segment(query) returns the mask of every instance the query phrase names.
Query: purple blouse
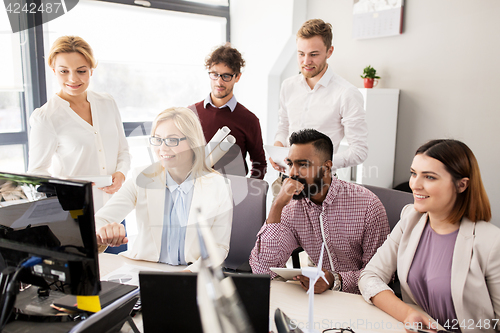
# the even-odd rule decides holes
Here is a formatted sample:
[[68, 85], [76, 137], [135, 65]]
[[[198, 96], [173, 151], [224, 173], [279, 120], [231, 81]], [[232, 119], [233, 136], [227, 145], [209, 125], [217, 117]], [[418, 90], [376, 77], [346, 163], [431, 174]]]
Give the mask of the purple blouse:
[[450, 326], [457, 319], [451, 293], [451, 270], [454, 248], [457, 235], [459, 230], [443, 235], [436, 233], [431, 227], [428, 221], [421, 236], [411, 267], [408, 274], [407, 282], [417, 304], [427, 313], [432, 317], [437, 320], [440, 325], [446, 325], [447, 321]]

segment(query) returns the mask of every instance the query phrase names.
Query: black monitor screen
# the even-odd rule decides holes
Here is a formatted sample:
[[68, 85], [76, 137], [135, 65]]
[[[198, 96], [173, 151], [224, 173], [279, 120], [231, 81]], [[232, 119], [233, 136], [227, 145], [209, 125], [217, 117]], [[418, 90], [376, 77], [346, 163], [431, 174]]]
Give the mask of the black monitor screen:
[[65, 180], [55, 178], [0, 172], [0, 271], [9, 266], [16, 267], [29, 258], [36, 257], [41, 259], [40, 263], [24, 271], [20, 278], [21, 282], [33, 284], [45, 288], [53, 286], [75, 295], [96, 295], [100, 290], [100, 285], [91, 183], [81, 181]]

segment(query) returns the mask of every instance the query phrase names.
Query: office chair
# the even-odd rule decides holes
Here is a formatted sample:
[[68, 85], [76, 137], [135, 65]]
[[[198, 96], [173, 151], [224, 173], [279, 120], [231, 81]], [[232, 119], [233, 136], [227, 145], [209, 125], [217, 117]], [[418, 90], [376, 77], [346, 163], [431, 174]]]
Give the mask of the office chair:
[[[385, 207], [390, 228], [391, 232], [394, 227], [399, 221], [402, 208], [406, 205], [414, 202], [413, 195], [414, 194], [410, 193], [392, 189], [384, 188], [368, 185], [362, 185], [377, 196]], [[400, 286], [400, 282], [398, 279], [397, 273], [396, 271], [394, 281], [388, 284], [390, 288], [394, 291], [395, 295], [402, 299], [401, 291]]]
[[401, 191], [392, 189], [384, 188], [368, 185], [362, 185], [377, 196], [385, 207], [387, 215], [390, 228], [391, 231], [398, 222], [400, 218], [401, 211], [404, 206], [408, 204], [413, 203], [413, 194], [411, 193]]
[[231, 181], [231, 187], [233, 195], [233, 218], [229, 252], [227, 257], [223, 266], [229, 270], [242, 271], [249, 271], [248, 260], [256, 241], [256, 236], [266, 219], [266, 197], [269, 185], [266, 181], [257, 179], [249, 178], [233, 175], [223, 175]]
[[217, 171], [224, 175], [234, 175], [244, 177], [246, 176], [247, 172], [245, 168], [245, 161], [242, 157], [241, 149], [238, 145], [234, 144], [212, 167]]

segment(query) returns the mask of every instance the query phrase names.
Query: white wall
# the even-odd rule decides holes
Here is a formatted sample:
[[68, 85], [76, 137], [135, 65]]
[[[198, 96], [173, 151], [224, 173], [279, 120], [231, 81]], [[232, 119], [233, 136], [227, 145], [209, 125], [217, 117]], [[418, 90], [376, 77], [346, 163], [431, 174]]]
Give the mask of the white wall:
[[[500, 183], [497, 171], [500, 167], [499, 147], [500, 135], [500, 114], [497, 100], [500, 89], [500, 68], [498, 62], [500, 51], [500, 19], [500, 0], [466, 0], [454, 1], [430, 0], [406, 1], [404, 13], [404, 32], [399, 36], [364, 40], [352, 40], [352, 0], [307, 0], [306, 18], [321, 18], [333, 24], [335, 50], [329, 62], [335, 71], [358, 87], [362, 86], [360, 75], [364, 67], [369, 64], [375, 67], [382, 78], [378, 87], [401, 89], [399, 112], [394, 184], [408, 180], [411, 161], [418, 146], [433, 138], [453, 138], [465, 141], [474, 152], [480, 164], [484, 183], [492, 204], [494, 224], [500, 225]], [[277, 110], [266, 109], [265, 99], [267, 83], [264, 77], [265, 71], [270, 69], [289, 37], [290, 25], [293, 19], [293, 1], [231, 0], [232, 36], [234, 44], [243, 46], [248, 65], [245, 75], [252, 78], [245, 82], [243, 78], [236, 91], [238, 98], [261, 118], [261, 123], [266, 127], [269, 118], [277, 117]], [[282, 79], [298, 70], [295, 60], [285, 59], [288, 64], [282, 75]], [[262, 131], [273, 134], [276, 127], [272, 126]], [[263, 139], [271, 143], [273, 137]]]
[[242, 54], [247, 64], [240, 80], [235, 86], [234, 91], [238, 101], [259, 117], [263, 134], [264, 143], [268, 143], [274, 138], [267, 138], [268, 119], [267, 114], [268, 94], [269, 90], [268, 83], [268, 76], [278, 58], [292, 31], [293, 1], [289, 0], [275, 0], [271, 1], [263, 0], [232, 0], [230, 4], [231, 24], [231, 38], [232, 46], [238, 49]]
[[360, 88], [363, 82], [359, 76], [366, 65], [371, 64], [381, 75], [380, 87], [401, 89], [399, 112], [394, 184], [406, 181], [409, 177], [409, 169], [415, 150], [428, 140], [438, 138], [452, 138], [464, 141], [473, 151], [478, 159], [486, 189], [492, 205], [494, 223], [500, 226], [500, 179], [498, 172], [500, 165], [499, 148], [500, 134], [500, 108], [497, 100], [500, 89], [500, 68], [498, 62], [500, 52], [499, 23], [500, 4], [499, 0], [462, 0], [453, 2], [429, 0], [407, 1], [404, 11], [404, 30], [401, 36], [362, 40], [352, 40], [352, 1], [342, 0], [309, 0], [307, 18], [321, 18], [333, 24], [335, 53], [329, 60], [336, 72]]

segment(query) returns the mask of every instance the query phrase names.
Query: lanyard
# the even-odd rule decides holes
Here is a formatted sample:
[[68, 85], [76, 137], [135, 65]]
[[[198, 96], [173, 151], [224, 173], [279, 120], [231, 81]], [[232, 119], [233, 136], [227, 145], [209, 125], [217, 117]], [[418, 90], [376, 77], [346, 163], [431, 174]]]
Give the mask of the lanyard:
[[335, 271], [333, 264], [332, 258], [330, 253], [328, 244], [326, 242], [324, 231], [324, 227], [323, 223], [322, 212], [319, 217], [320, 221], [320, 227], [321, 231], [322, 239], [325, 244], [325, 248], [326, 248], [330, 264], [331, 271]]

